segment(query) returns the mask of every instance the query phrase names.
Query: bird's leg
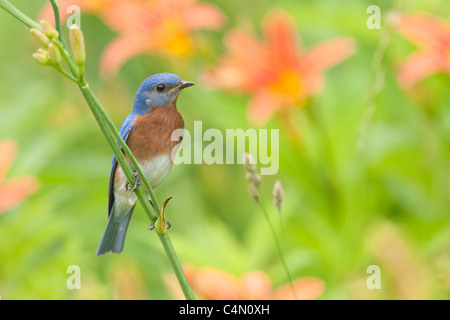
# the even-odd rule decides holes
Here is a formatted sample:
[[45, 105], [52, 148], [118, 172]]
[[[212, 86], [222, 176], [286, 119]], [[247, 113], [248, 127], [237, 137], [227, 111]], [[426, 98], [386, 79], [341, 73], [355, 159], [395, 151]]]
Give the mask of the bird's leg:
[[[153, 219], [153, 223], [150, 224], [147, 228], [147, 229], [151, 231], [152, 230], [155, 228], [155, 223], [154, 225], [155, 221], [156, 223], [157, 217], [154, 217]], [[148, 192], [147, 195], [147, 197], [154, 210], [155, 210], [155, 208], [150, 196]]]
[[148, 192], [147, 194], [147, 197], [150, 203], [154, 210], [155, 210], [155, 208], [150, 196]]
[[135, 179], [135, 183], [134, 186], [130, 186], [132, 185], [128, 182], [126, 186], [127, 191], [128, 190], [131, 190], [132, 192], [136, 192], [135, 191], [140, 184], [141, 184], [141, 180], [139, 174], [136, 172], [135, 171], [133, 175]]

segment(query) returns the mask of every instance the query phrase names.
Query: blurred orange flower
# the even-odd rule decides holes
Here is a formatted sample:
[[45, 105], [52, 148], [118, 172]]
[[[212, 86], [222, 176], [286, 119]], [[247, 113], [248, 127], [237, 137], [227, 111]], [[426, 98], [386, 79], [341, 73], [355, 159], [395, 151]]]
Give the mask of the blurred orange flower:
[[219, 62], [219, 67], [205, 70], [204, 79], [206, 83], [216, 87], [240, 93], [246, 93], [252, 96], [247, 115], [252, 123], [263, 125], [275, 114], [284, 108], [304, 104], [307, 98], [320, 92], [323, 86], [323, 80], [322, 76], [325, 70], [339, 63], [354, 53], [355, 47], [354, 41], [350, 38], [346, 37], [329, 40], [314, 46], [307, 51], [298, 49], [296, 41], [298, 38], [295, 31], [295, 25], [291, 18], [284, 12], [280, 10], [274, 10], [267, 15], [262, 29], [264, 40], [260, 42], [239, 30], [232, 30], [226, 35], [225, 42], [228, 52]]
[[37, 190], [37, 182], [35, 178], [28, 176], [6, 180], [5, 177], [8, 170], [17, 152], [18, 147], [14, 141], [8, 140], [2, 140], [0, 143], [0, 214], [4, 213], [18, 205], [30, 195]]
[[[265, 273], [261, 271], [253, 271], [246, 274], [239, 280], [230, 274], [222, 270], [207, 267], [196, 269], [188, 264], [183, 266], [188, 281], [192, 289], [197, 296], [203, 299], [210, 300], [265, 300], [269, 299], [280, 300], [294, 300], [294, 293], [290, 284], [284, 285], [274, 290], [269, 279]], [[311, 300], [316, 299], [325, 291], [325, 285], [322, 280], [312, 277], [304, 277], [293, 281], [297, 296], [301, 300]], [[174, 275], [172, 274], [165, 279], [166, 285], [171, 293], [178, 299], [183, 299], [184, 297]]]
[[[191, 32], [199, 29], [218, 30], [225, 25], [226, 17], [221, 10], [212, 4], [204, 3], [197, 3], [197, 0], [152, 0], [148, 1], [140, 0], [81, 0], [75, 4], [84, 12], [99, 16], [110, 28], [118, 33], [118, 37], [107, 46], [100, 60], [100, 71], [103, 75], [110, 76], [116, 75], [121, 66], [129, 59], [140, 54], [150, 53], [169, 54], [177, 56], [187, 56], [193, 51]], [[60, 0], [59, 5], [63, 20], [67, 18], [67, 8], [75, 3], [71, 0]], [[41, 19], [54, 21], [52, 7], [47, 3], [41, 14]]]
[[397, 31], [419, 47], [419, 50], [411, 55], [401, 66], [398, 73], [398, 80], [401, 85], [407, 88], [412, 86], [421, 80], [429, 76], [439, 72], [450, 74], [450, 24], [448, 20], [443, 20], [442, 18], [428, 14], [407, 14], [400, 17], [396, 27]]

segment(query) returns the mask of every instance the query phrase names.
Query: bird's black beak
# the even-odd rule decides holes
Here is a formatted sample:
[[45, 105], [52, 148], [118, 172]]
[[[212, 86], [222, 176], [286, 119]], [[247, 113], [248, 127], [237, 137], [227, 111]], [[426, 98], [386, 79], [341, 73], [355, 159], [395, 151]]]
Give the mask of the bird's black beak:
[[191, 86], [195, 85], [195, 83], [188, 81], [181, 81], [181, 82], [178, 86], [178, 87], [180, 90]]

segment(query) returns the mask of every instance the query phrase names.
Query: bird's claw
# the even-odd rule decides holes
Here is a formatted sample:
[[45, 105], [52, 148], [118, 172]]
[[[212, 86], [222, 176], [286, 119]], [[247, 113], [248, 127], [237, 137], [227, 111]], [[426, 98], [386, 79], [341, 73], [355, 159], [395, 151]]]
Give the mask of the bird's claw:
[[157, 220], [157, 217], [154, 217], [153, 219], [152, 217], [153, 223], [152, 223], [146, 228], [151, 231], [156, 228], [155, 227], [155, 226], [154, 222], [155, 224]]
[[136, 171], [133, 176], [134, 176], [135, 180], [135, 183], [133, 187], [128, 181], [126, 188], [127, 190], [131, 190], [132, 192], [136, 192], [135, 191], [140, 184], [141, 184], [141, 180], [139, 175]]

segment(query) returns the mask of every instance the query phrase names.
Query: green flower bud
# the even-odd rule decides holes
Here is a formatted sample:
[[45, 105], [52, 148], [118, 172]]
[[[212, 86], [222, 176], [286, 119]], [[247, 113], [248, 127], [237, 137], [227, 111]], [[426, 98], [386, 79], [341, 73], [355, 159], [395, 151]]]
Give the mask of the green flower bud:
[[44, 20], [41, 20], [40, 23], [44, 32], [44, 33], [48, 38], [53, 39], [58, 39], [59, 36], [59, 32], [50, 25], [50, 23]]
[[47, 50], [42, 48], [38, 48], [37, 51], [37, 53], [43, 54], [44, 56], [48, 57], [48, 52]]
[[35, 61], [42, 65], [46, 65], [48, 64], [48, 60], [47, 56], [41, 53], [34, 53], [32, 56]]
[[31, 35], [37, 42], [45, 47], [47, 47], [50, 42], [50, 40], [44, 33], [37, 29], [32, 28], [31, 30], [30, 28], [30, 33]]
[[61, 58], [61, 54], [58, 47], [53, 43], [50, 43], [48, 47], [48, 55], [50, 62], [54, 65], [60, 65], [62, 60]]
[[84, 65], [86, 60], [85, 43], [83, 34], [81, 30], [78, 26], [74, 25], [73, 25], [70, 30], [70, 40], [73, 56], [76, 63], [80, 66]]

